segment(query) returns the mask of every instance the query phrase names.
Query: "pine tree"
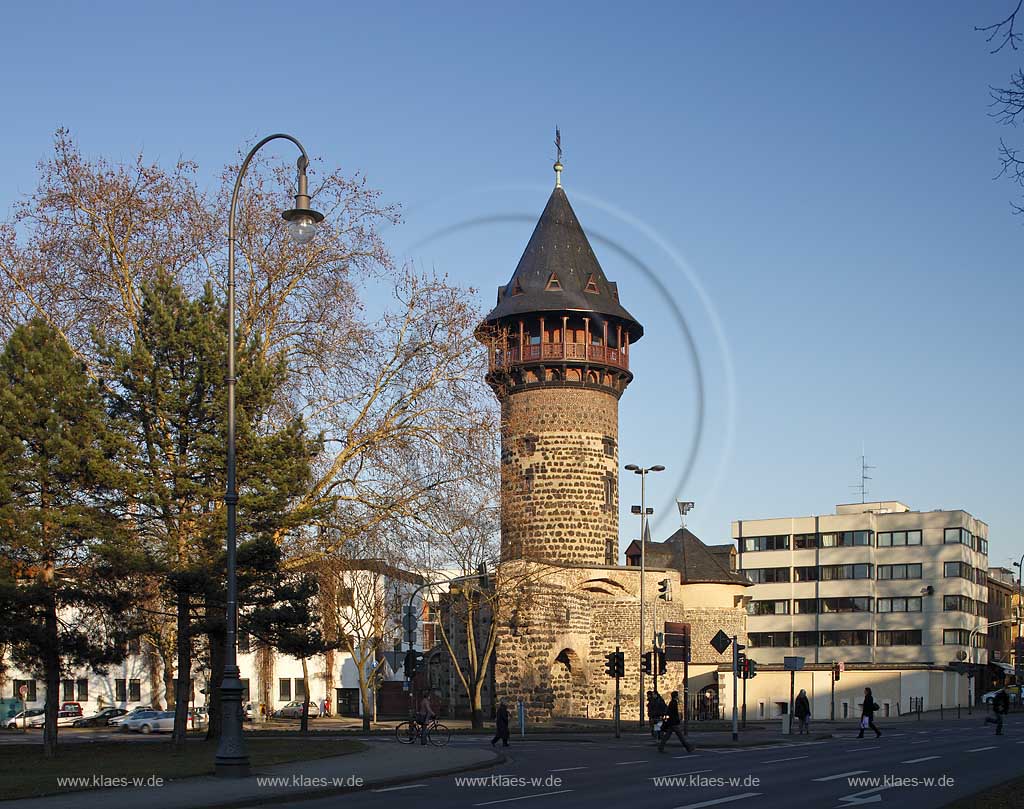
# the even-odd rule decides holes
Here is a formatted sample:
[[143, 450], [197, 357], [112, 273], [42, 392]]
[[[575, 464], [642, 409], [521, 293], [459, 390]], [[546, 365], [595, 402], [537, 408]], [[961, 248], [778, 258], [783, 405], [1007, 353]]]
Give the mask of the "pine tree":
[[85, 665], [100, 673], [106, 665], [121, 661], [135, 628], [125, 618], [133, 602], [132, 581], [128, 576], [141, 562], [131, 548], [125, 524], [118, 518], [123, 480], [116, 461], [121, 447], [111, 431], [100, 394], [61, 336], [45, 322], [37, 319], [15, 329], [0, 356], [0, 566], [0, 614], [0, 645], [9, 645], [14, 663], [44, 678], [45, 686], [44, 755], [56, 755], [60, 674]]
[[[217, 736], [220, 729], [219, 691], [223, 670], [226, 511], [224, 507], [226, 428], [226, 312], [208, 284], [200, 296], [192, 300], [167, 273], [159, 272], [152, 283], [144, 286], [140, 313], [131, 345], [100, 343], [110, 408], [134, 453], [136, 515], [148, 538], [153, 555], [165, 572], [165, 594], [176, 610], [177, 672], [174, 743], [184, 743], [195, 635], [205, 632], [209, 646], [212, 687], [208, 735]], [[272, 419], [287, 410], [281, 393], [287, 378], [285, 364], [266, 362], [258, 344], [239, 345], [237, 361], [236, 424], [239, 500], [238, 513], [239, 542], [257, 536], [277, 536], [297, 529], [327, 506], [293, 508], [291, 503], [307, 491], [311, 478], [311, 460], [322, 447], [318, 439], [308, 437], [302, 418]]]

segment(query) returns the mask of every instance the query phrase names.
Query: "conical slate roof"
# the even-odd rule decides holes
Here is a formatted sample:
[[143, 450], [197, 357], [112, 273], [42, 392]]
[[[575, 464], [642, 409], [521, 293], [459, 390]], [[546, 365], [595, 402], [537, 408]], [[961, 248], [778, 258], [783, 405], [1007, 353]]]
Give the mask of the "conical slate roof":
[[507, 317], [537, 312], [556, 311], [560, 312], [579, 311], [617, 317], [627, 326], [632, 342], [637, 340], [643, 335], [643, 328], [619, 302], [616, 284], [607, 279], [563, 189], [556, 185], [512, 277], [507, 285], [499, 287], [497, 304], [484, 320], [490, 324]]

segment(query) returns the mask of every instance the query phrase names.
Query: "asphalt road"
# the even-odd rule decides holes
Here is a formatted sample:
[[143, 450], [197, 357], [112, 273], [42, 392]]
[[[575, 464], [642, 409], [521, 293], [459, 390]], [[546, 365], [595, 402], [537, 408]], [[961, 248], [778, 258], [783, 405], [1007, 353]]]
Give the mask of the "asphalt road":
[[[936, 807], [1024, 773], [1024, 722], [1013, 718], [1000, 738], [980, 719], [971, 723], [905, 722], [883, 730], [883, 738], [857, 740], [855, 729], [837, 731], [836, 738], [808, 742], [792, 741], [756, 747], [729, 749], [704, 748], [688, 756], [676, 741], [661, 755], [648, 737], [633, 735], [592, 742], [513, 740], [506, 763], [490, 769], [417, 781], [404, 785], [282, 805], [303, 809], [394, 806], [396, 802], [435, 807], [469, 807], [506, 806], [567, 809], [642, 806], [646, 809], [700, 809], [704, 807], [802, 807], [897, 806], [901, 809]], [[452, 737], [452, 745], [487, 745], [487, 740], [475, 737]]]

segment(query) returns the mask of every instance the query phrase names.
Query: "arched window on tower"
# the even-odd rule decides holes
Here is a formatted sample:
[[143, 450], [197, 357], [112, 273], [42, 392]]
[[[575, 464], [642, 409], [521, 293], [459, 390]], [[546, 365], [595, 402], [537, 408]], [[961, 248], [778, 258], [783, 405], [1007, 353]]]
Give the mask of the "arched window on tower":
[[613, 473], [606, 473], [604, 480], [604, 508], [609, 509], [613, 508], [615, 479]]

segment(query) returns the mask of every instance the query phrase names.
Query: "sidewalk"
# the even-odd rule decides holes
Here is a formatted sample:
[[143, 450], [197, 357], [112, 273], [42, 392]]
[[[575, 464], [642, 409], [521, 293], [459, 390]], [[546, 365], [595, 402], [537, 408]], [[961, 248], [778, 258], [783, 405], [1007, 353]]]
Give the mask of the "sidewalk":
[[206, 809], [276, 803], [281, 800], [337, 794], [361, 789], [380, 788], [429, 776], [482, 768], [501, 762], [504, 756], [488, 747], [438, 747], [370, 741], [367, 750], [341, 757], [294, 762], [267, 767], [245, 779], [221, 779], [211, 776], [203, 776], [168, 782], [160, 786], [146, 786], [67, 792], [44, 797], [0, 802], [1, 809], [118, 809], [122, 807], [158, 806], [162, 809]]

